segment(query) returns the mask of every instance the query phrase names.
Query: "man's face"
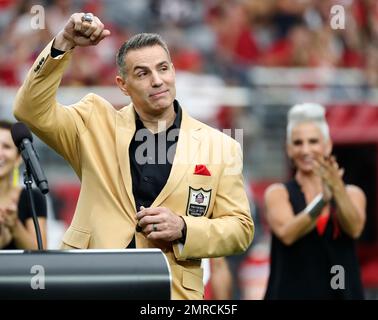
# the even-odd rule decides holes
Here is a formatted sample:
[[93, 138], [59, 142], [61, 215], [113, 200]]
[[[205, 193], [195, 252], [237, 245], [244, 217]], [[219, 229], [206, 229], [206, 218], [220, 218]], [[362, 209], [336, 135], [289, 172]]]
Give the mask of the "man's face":
[[156, 46], [146, 47], [129, 51], [125, 56], [126, 68], [126, 78], [117, 77], [117, 83], [123, 92], [131, 98], [136, 110], [140, 115], [150, 117], [158, 116], [164, 113], [168, 108], [172, 106], [176, 95], [175, 80], [175, 71], [167, 53], [160, 45], [154, 45]]

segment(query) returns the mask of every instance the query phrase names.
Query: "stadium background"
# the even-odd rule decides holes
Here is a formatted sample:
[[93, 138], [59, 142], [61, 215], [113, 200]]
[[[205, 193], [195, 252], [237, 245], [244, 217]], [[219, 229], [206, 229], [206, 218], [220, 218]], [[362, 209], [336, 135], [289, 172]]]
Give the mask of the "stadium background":
[[[117, 109], [129, 103], [115, 85], [115, 54], [119, 46], [131, 35], [138, 32], [158, 32], [167, 40], [176, 70], [178, 99], [191, 115], [219, 129], [243, 130], [244, 170], [257, 230], [255, 241], [245, 255], [230, 259], [238, 289], [235, 297], [242, 299], [259, 299], [264, 291], [268, 270], [269, 231], [264, 220], [262, 196], [267, 185], [276, 181], [283, 181], [290, 175], [291, 167], [285, 155], [285, 134], [286, 112], [294, 103], [309, 101], [325, 104], [338, 161], [346, 170], [345, 181], [359, 185], [367, 195], [368, 202], [366, 227], [358, 243], [358, 250], [367, 298], [378, 300], [378, 89], [378, 0], [105, 0], [60, 0], [52, 1], [0, 0], [0, 117], [13, 120], [12, 106], [16, 92], [32, 63], [42, 49], [62, 27], [72, 12], [91, 12], [99, 16], [112, 33], [111, 37], [95, 47], [77, 49], [58, 93], [58, 100], [65, 104], [74, 103], [90, 91], [100, 94], [113, 103]], [[60, 237], [71, 220], [79, 190], [79, 182], [65, 161], [37, 140], [37, 147], [51, 187], [49, 199], [49, 248], [57, 248]], [[345, 29], [331, 29], [331, 7], [340, 5], [345, 13]], [[33, 9], [40, 4], [44, 11], [44, 29], [32, 29]]]

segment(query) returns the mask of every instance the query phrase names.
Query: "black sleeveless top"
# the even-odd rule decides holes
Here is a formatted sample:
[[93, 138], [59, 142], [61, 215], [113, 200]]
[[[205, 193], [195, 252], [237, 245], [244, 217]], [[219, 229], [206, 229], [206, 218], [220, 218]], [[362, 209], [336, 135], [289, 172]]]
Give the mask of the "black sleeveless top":
[[[320, 236], [315, 228], [290, 246], [286, 246], [272, 233], [270, 274], [265, 299], [359, 299], [363, 299], [363, 292], [358, 261], [355, 248], [355, 241], [341, 230], [336, 238], [334, 234], [335, 226], [330, 215], [324, 234]], [[295, 214], [301, 213], [306, 206], [305, 198], [297, 181], [293, 180], [285, 184], [289, 194], [289, 199]], [[344, 289], [332, 289], [331, 281], [336, 276], [336, 284], [341, 285], [339, 278], [342, 274], [338, 268], [331, 273], [332, 266], [343, 266], [345, 275]]]

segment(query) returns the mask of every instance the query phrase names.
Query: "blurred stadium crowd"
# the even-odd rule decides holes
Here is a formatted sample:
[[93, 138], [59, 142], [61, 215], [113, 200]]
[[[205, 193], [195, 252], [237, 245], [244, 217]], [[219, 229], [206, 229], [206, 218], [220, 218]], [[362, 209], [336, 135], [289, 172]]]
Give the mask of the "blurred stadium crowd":
[[[126, 1], [62, 0], [29, 1], [25, 0], [0, 0], [0, 85], [19, 85], [32, 61], [48, 41], [58, 32], [69, 15], [73, 12], [91, 12], [101, 17], [105, 24], [112, 32], [113, 36], [94, 49], [90, 49], [73, 60], [70, 71], [66, 75], [63, 84], [70, 85], [112, 85], [115, 71], [114, 54], [122, 42], [132, 34], [142, 31], [149, 31], [161, 33], [170, 45], [172, 56], [176, 69], [196, 73], [212, 73], [221, 76], [227, 84], [240, 85], [249, 85], [246, 71], [250, 66], [319, 67], [347, 67], [360, 68], [366, 73], [366, 85], [375, 87], [378, 83], [378, 2], [374, 0], [176, 0], [130, 0]], [[32, 5], [40, 4], [45, 8], [46, 28], [36, 32], [30, 28], [30, 12]], [[337, 4], [342, 5], [345, 10], [345, 22], [348, 27], [344, 29], [332, 30], [330, 26], [330, 8]]]
[[[73, 12], [91, 12], [99, 17], [113, 34], [97, 46], [76, 50], [63, 80], [63, 86], [84, 88], [88, 86], [106, 87], [115, 86], [114, 77], [116, 73], [115, 54], [123, 42], [137, 32], [159, 32], [168, 43], [176, 70], [185, 74], [205, 76], [211, 75], [221, 83], [221, 92], [227, 87], [242, 88], [248, 98], [244, 101], [237, 90], [241, 102], [235, 102], [236, 106], [223, 101], [214, 119], [202, 119], [219, 128], [244, 128], [244, 157], [247, 181], [255, 177], [266, 179], [256, 189], [251, 188], [250, 203], [256, 202], [253, 211], [257, 234], [253, 250], [238, 258], [229, 261], [232, 271], [236, 272], [234, 298], [259, 299], [264, 292], [269, 265], [267, 237], [268, 229], [264, 222], [261, 205], [262, 193], [269, 182], [283, 178], [289, 166], [285, 161], [284, 149], [286, 112], [290, 106], [292, 98], [301, 99], [318, 84], [295, 78], [295, 91], [285, 94], [267, 94], [272, 87], [265, 83], [265, 78], [251, 75], [252, 67], [266, 67], [265, 72], [275, 68], [322, 68], [329, 70], [357, 70], [359, 75], [357, 85], [369, 89], [378, 88], [378, 0], [126, 0], [0, 0], [0, 91], [5, 88], [15, 90], [21, 85], [29, 68], [40, 52], [59, 31]], [[69, 223], [74, 210], [79, 191], [78, 181], [57, 186], [56, 181], [51, 181], [53, 191], [50, 206], [59, 218]], [[330, 25], [331, 9], [335, 5], [341, 5], [345, 10], [345, 29], [333, 30]], [[41, 5], [45, 11], [44, 18], [45, 28], [36, 30], [31, 27], [31, 9], [36, 5]], [[377, 257], [374, 262], [363, 268], [363, 273], [373, 275], [371, 297], [378, 298]], [[376, 188], [378, 180], [373, 178], [370, 196], [370, 225], [377, 224]], [[357, 118], [355, 111], [359, 106], [360, 95], [356, 95], [352, 112], [343, 107], [342, 112], [351, 116], [340, 117], [341, 112], [333, 112], [335, 120], [340, 119], [340, 128], [345, 128], [345, 118]], [[371, 127], [377, 127], [378, 113], [369, 104], [366, 118], [371, 122]], [[59, 165], [56, 157], [42, 151], [44, 161], [51, 159], [54, 164], [54, 172]], [[198, 87], [198, 78], [186, 78], [187, 87]], [[58, 245], [63, 227], [58, 227], [52, 247]], [[287, 80], [283, 75], [272, 74], [267, 82], [277, 79], [283, 83]], [[197, 102], [205, 100], [189, 90], [191, 96], [202, 109], [207, 109]], [[378, 136], [376, 129], [374, 138], [369, 138], [368, 142], [378, 146]], [[373, 252], [369, 246], [367, 262], [373, 261]], [[305, 95], [298, 95], [299, 89], [310, 89]], [[339, 136], [348, 137], [349, 129], [340, 132]], [[344, 91], [340, 91], [343, 99], [348, 100]], [[7, 100], [2, 106], [11, 109]], [[6, 112], [0, 109], [0, 114], [11, 114]], [[378, 246], [377, 239], [370, 242]], [[74, 90], [69, 87], [69, 97]], [[232, 103], [237, 99], [230, 95]], [[376, 228], [370, 233], [376, 236]], [[321, 97], [329, 98], [321, 92]], [[264, 100], [266, 96], [273, 101]]]

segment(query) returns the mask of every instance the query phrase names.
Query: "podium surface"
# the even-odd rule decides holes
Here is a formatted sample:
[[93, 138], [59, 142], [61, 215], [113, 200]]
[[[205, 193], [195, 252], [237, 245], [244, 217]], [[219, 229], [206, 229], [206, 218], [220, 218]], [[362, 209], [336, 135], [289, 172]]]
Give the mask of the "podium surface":
[[170, 299], [171, 291], [171, 276], [168, 261], [160, 249], [135, 249], [113, 250], [98, 250], [89, 249], [85, 250], [54, 250], [36, 251], [8, 250], [0, 251], [0, 300], [9, 299], [121, 299], [127, 300], [158, 299]]

